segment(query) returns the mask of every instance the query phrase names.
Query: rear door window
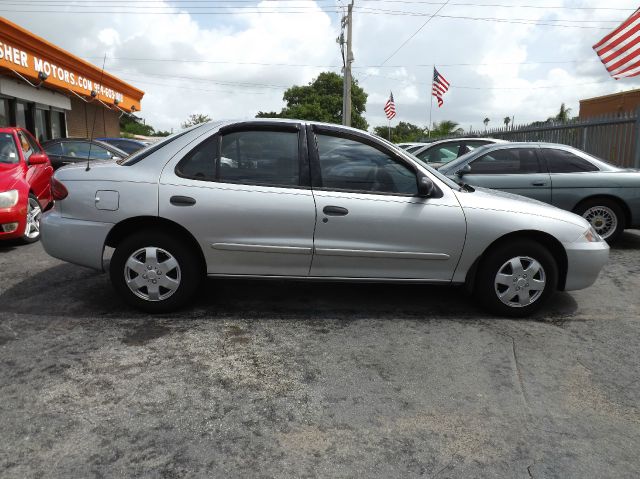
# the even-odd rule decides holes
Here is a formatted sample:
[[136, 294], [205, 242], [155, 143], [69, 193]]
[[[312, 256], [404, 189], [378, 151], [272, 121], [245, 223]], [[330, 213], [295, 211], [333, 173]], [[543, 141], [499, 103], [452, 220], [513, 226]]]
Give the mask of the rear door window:
[[586, 172], [599, 171], [599, 168], [588, 161], [566, 150], [544, 148], [544, 153], [550, 173], [565, 173]]
[[225, 182], [274, 186], [300, 186], [300, 173], [298, 132], [276, 131], [245, 131], [231, 132], [222, 136], [218, 178], [220, 182]]
[[507, 148], [490, 152], [473, 161], [470, 165], [471, 167], [471, 174], [526, 174], [542, 172], [535, 149], [529, 148]]

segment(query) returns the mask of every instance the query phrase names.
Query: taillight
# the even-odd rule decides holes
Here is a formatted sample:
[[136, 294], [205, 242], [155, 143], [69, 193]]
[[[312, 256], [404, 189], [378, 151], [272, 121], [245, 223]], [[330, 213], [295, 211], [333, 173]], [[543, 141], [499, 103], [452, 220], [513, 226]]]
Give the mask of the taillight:
[[51, 189], [52, 195], [54, 200], [59, 201], [65, 199], [68, 195], [68, 191], [64, 184], [52, 177], [51, 180]]

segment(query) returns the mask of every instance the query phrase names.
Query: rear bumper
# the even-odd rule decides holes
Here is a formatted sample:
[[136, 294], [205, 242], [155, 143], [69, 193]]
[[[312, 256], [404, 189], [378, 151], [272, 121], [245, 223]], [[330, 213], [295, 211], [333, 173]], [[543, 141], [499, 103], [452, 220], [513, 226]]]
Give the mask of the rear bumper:
[[44, 213], [41, 220], [41, 241], [45, 250], [49, 255], [65, 261], [103, 271], [103, 255], [105, 240], [114, 224], [86, 221], [62, 217], [55, 208], [48, 212]]
[[564, 244], [568, 261], [567, 275], [564, 290], [567, 291], [583, 289], [592, 285], [596, 280], [600, 272], [607, 262], [609, 257], [609, 247], [606, 242], [602, 241], [601, 242], [591, 243], [582, 242], [578, 243]]

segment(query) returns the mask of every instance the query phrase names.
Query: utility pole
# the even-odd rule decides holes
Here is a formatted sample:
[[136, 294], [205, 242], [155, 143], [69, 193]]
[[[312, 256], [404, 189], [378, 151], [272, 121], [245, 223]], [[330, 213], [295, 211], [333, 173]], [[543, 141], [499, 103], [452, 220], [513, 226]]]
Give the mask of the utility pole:
[[354, 0], [352, 0], [348, 7], [348, 13], [342, 20], [342, 28], [347, 28], [346, 57], [344, 62], [343, 107], [343, 125], [351, 126], [351, 109], [352, 111], [351, 92], [352, 81], [351, 72], [351, 65], [354, 60], [352, 49], [352, 38], [353, 22], [352, 15]]

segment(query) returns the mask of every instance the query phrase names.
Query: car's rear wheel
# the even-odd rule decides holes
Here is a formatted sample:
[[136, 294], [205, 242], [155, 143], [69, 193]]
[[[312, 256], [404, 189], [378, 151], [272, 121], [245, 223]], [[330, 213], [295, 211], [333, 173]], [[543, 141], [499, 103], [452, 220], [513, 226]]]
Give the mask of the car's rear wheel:
[[623, 232], [625, 227], [625, 221], [624, 214], [621, 207], [614, 201], [605, 198], [601, 199], [597, 199], [588, 200], [582, 203], [576, 208], [575, 212], [587, 220], [601, 237], [609, 243], [615, 242]]
[[22, 241], [25, 243], [34, 243], [40, 239], [40, 221], [42, 213], [42, 209], [36, 196], [32, 194], [29, 194], [27, 208], [26, 222], [25, 231], [22, 237]]
[[507, 244], [503, 243], [489, 251], [480, 263], [476, 280], [475, 295], [490, 310], [501, 315], [515, 317], [522, 317], [531, 314], [539, 309], [556, 290], [558, 279], [558, 268], [555, 260], [549, 251], [543, 246], [533, 241], [525, 240], [516, 240]]
[[170, 312], [183, 306], [191, 300], [198, 289], [204, 275], [202, 266], [197, 254], [177, 238], [158, 231], [150, 231], [132, 235], [121, 242], [116, 248], [110, 263], [110, 275], [113, 286], [130, 305], [147, 312], [156, 313]]

